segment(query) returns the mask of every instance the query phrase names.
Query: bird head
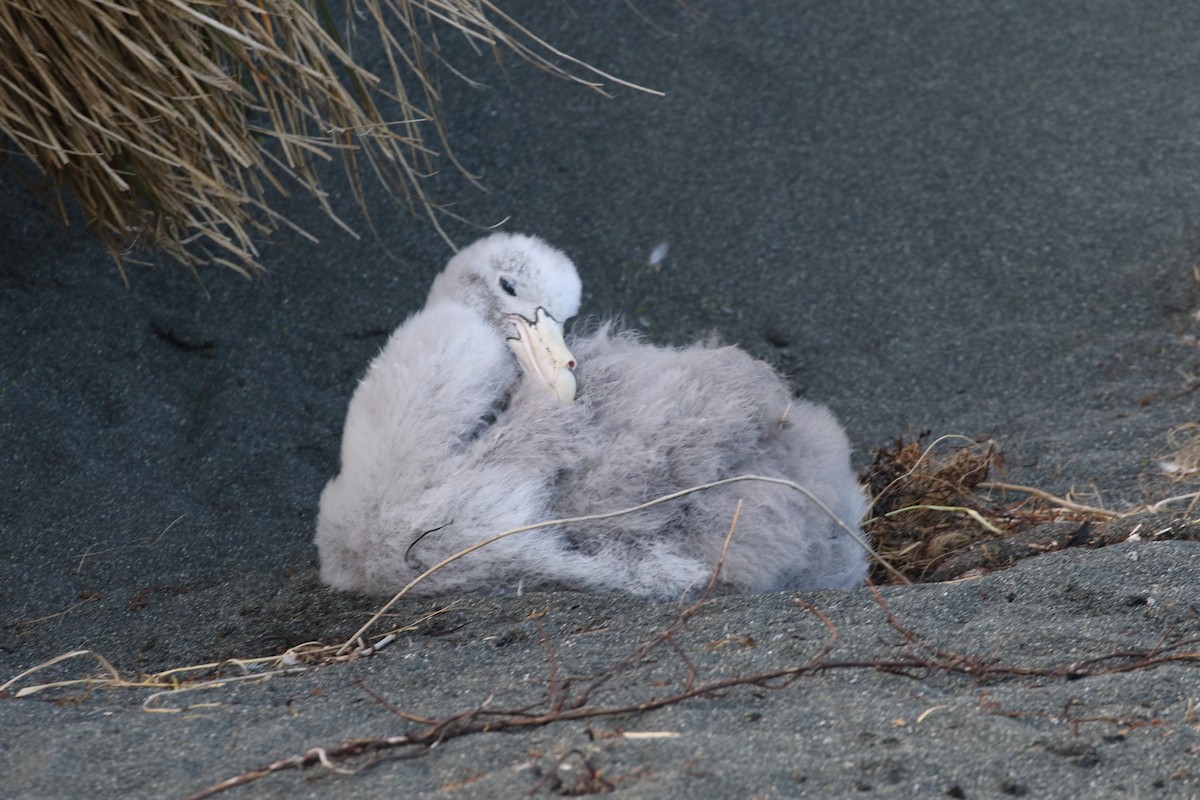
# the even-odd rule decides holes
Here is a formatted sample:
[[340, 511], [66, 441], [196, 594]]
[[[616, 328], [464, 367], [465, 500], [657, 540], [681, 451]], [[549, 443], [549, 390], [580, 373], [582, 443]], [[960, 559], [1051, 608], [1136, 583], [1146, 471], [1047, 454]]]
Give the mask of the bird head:
[[581, 293], [581, 283], [574, 265], [568, 257], [537, 238], [518, 234], [498, 233], [475, 242], [455, 255], [432, 285], [427, 305], [445, 301], [462, 303], [476, 310], [503, 337], [528, 375], [544, 384], [565, 404], [574, 400], [576, 384], [573, 371], [576, 363], [563, 338], [563, 324], [578, 312]]

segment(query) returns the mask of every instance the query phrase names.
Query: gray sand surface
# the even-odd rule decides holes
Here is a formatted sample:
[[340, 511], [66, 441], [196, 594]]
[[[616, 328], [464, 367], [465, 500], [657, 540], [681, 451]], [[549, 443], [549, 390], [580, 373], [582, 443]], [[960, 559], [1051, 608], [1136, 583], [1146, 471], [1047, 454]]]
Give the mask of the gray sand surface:
[[[1200, 246], [1200, 7], [1186, 3], [814, 3], [695, 0], [693, 15], [666, 1], [640, 3], [652, 26], [619, 3], [563, 5], [520, 0], [503, 7], [561, 48], [667, 96], [618, 90], [612, 100], [448, 40], [449, 60], [490, 87], [480, 92], [446, 78], [447, 125], [461, 161], [482, 176], [483, 192], [446, 170], [431, 186], [468, 218], [542, 236], [575, 258], [585, 283], [584, 313], [623, 316], [659, 342], [682, 342], [713, 331], [788, 372], [798, 391], [838, 412], [865, 467], [872, 450], [908, 433], [991, 435], [1005, 446], [1009, 479], [1121, 509], [1197, 488], [1167, 481], [1155, 466], [1171, 427], [1196, 420], [1200, 286], [1193, 272]], [[76, 648], [99, 652], [125, 674], [279, 652], [298, 642], [348, 635], [380, 601], [330, 593], [320, 583], [311, 539], [319, 490], [336, 469], [341, 422], [355, 381], [391, 330], [416, 308], [450, 251], [434, 230], [398, 215], [379, 187], [369, 187], [379, 239], [355, 218], [348, 189], [334, 178], [335, 201], [366, 234], [353, 242], [298, 196], [279, 207], [321, 239], [317, 246], [287, 232], [262, 248], [268, 275], [251, 283], [215, 268], [197, 279], [168, 262], [132, 267], [127, 290], [105, 252], [80, 229], [58, 230], [13, 176], [0, 180], [0, 681]], [[315, 767], [266, 777], [225, 797], [518, 797], [568, 792], [575, 775], [595, 769], [617, 797], [1200, 797], [1200, 670], [1179, 660], [1118, 674], [1066, 677], [838, 668], [801, 676], [785, 688], [733, 687], [654, 711], [452, 738], [432, 749], [394, 750], [354, 777]], [[679, 607], [619, 597], [548, 594], [464, 599], [370, 659], [155, 701], [161, 707], [214, 703], [179, 713], [145, 713], [146, 690], [66, 690], [0, 701], [0, 797], [177, 797], [307, 748], [419, 730], [372, 695], [410, 712], [439, 718], [480, 705], [502, 710], [545, 701], [549, 642], [574, 686], [612, 666], [676, 618]], [[1147, 520], [1137, 542], [1044, 555], [979, 580], [884, 590], [895, 617], [934, 646], [1001, 666], [1037, 669], [1188, 641], [1200, 633], [1196, 542], [1156, 540]], [[828, 629], [790, 595], [714, 599], [648, 664], [614, 679], [594, 702], [621, 708], [679, 689], [691, 663], [703, 682], [806, 664], [824, 644]], [[805, 594], [840, 632], [829, 661], [899, 659], [905, 643], [867, 590]], [[19, 684], [99, 673], [84, 658], [63, 662]], [[402, 601], [397, 620], [410, 622], [456, 598]], [[660, 271], [644, 264], [661, 241], [671, 246]], [[479, 231], [451, 221], [450, 235], [466, 243]]]

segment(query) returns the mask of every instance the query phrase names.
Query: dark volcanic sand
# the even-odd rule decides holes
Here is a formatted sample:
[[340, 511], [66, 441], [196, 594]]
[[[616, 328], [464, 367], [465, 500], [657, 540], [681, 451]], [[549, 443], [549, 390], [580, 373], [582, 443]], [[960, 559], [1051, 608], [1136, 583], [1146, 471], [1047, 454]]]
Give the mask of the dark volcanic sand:
[[[528, 1], [503, 5], [563, 49], [667, 94], [663, 99], [621, 90], [610, 100], [512, 63], [505, 71], [450, 38], [451, 61], [491, 86], [479, 92], [447, 80], [448, 126], [461, 159], [483, 176], [484, 193], [446, 171], [432, 188], [469, 218], [541, 235], [576, 258], [585, 283], [585, 313], [623, 315], [661, 342], [681, 342], [714, 330], [792, 375], [797, 390], [838, 412], [864, 466], [872, 450], [907, 432], [990, 434], [1005, 445], [1010, 480], [1060, 492], [1097, 489], [1091, 500], [1117, 509], [1191, 490], [1162, 479], [1155, 465], [1171, 427], [1196, 419], [1198, 285], [1192, 271], [1200, 245], [1200, 8], [1188, 3], [899, 3], [694, 2], [694, 17], [665, 2], [640, 4], [670, 37], [615, 2], [598, 11]], [[126, 290], [106, 253], [83, 232], [57, 230], [12, 176], [0, 178], [0, 432], [0, 682], [54, 655], [89, 647], [126, 673], [277, 652], [296, 642], [348, 633], [379, 601], [331, 594], [319, 584], [311, 539], [318, 493], [334, 471], [344, 408], [357, 378], [392, 328], [417, 307], [450, 252], [433, 229], [398, 215], [379, 187], [368, 186], [381, 238], [350, 241], [300, 196], [279, 205], [321, 240], [315, 247], [288, 233], [262, 248], [268, 275], [251, 283], [214, 268], [202, 274], [208, 297], [188, 272], [166, 262], [134, 268]], [[587, 762], [624, 797], [1199, 797], [1196, 718], [1200, 671], [1186, 663], [1079, 680], [828, 671], [779, 689], [735, 688], [658, 711], [461, 738], [348, 778], [317, 768], [265, 778], [230, 797], [514, 797], [551, 792]], [[99, 691], [71, 703], [0, 699], [0, 797], [174, 797], [307, 747], [412, 730], [361, 686], [412, 712], [439, 717], [483, 702], [509, 709], [543, 696], [548, 656], [529, 614], [537, 610], [565, 675], [594, 675], [671, 621], [677, 607], [619, 597], [552, 594], [498, 599], [471, 597], [370, 660], [188, 697], [221, 705], [180, 714], [143, 713], [144, 691]], [[886, 590], [896, 616], [939, 647], [1017, 665], [1045, 667], [1200, 634], [1197, 543], [1155, 541], [1148, 525], [1140, 542], [1045, 555], [976, 581]], [[823, 645], [826, 629], [787, 595], [721, 598], [691, 620], [677, 641], [706, 680], [805, 663]], [[865, 590], [804, 594], [838, 627], [840, 660], [897, 658], [902, 640]], [[683, 677], [680, 657], [667, 649], [653, 666], [615, 681], [604, 702], [636, 704]], [[82, 658], [47, 671], [42, 679], [93, 674]], [[445, 603], [408, 599], [397, 612], [411, 620]], [[660, 272], [642, 266], [659, 241], [671, 246]], [[348, 190], [334, 179], [336, 200], [353, 219]], [[642, 739], [612, 735], [617, 730], [678, 734]], [[462, 243], [478, 232], [453, 222], [448, 229]]]

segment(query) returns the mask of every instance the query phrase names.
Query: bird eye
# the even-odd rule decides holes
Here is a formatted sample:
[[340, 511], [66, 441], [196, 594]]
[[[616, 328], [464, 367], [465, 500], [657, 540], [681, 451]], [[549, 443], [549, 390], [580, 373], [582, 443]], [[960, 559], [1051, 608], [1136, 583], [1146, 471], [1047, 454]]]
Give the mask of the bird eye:
[[516, 296], [516, 289], [514, 283], [506, 277], [501, 276], [499, 280], [499, 285], [504, 292], [511, 296]]

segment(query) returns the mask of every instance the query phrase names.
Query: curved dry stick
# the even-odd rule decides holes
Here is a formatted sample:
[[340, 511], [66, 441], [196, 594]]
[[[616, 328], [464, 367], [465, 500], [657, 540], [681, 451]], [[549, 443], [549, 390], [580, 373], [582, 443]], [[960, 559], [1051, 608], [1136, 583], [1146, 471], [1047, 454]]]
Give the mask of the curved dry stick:
[[[740, 674], [699, 683], [690, 680], [678, 691], [620, 705], [592, 706], [588, 702], [596, 686], [628, 669], [651, 650], [669, 640], [688, 617], [685, 611], [674, 625], [636, 649], [632, 654], [609, 668], [597, 681], [569, 697], [551, 696], [544, 713], [529, 714], [526, 709], [486, 711], [490, 697], [480, 706], [455, 713], [413, 733], [375, 738], [349, 740], [329, 748], [315, 747], [227, 779], [187, 796], [184, 800], [200, 800], [284, 770], [301, 769], [318, 764], [344, 772], [355, 771], [337, 767], [338, 761], [404, 746], [433, 746], [450, 738], [487, 731], [518, 730], [562, 722], [630, 714], [660, 708], [739, 686], [758, 686], [776, 691], [809, 674], [846, 670], [870, 670], [914, 678], [931, 671], [980, 679], [999, 676], [1068, 679], [1133, 672], [1162, 664], [1200, 662], [1200, 652], [1182, 650], [1197, 643], [1196, 638], [1164, 646], [1166, 633], [1149, 649], [1117, 651], [1089, 659], [1040, 667], [987, 662], [975, 655], [945, 650], [929, 643], [899, 621], [876, 586], [867, 584], [890, 625], [910, 644], [905, 653], [896, 658], [831, 660], [827, 657], [837, 643], [838, 627], [816, 607], [797, 596], [796, 604], [815, 616], [830, 634], [825, 645], [805, 664], [793, 664], [750, 675]], [[1125, 659], [1124, 663], [1104, 666], [1111, 659]], [[480, 720], [485, 715], [496, 718]]]
[[967, 515], [985, 529], [996, 535], [1003, 535], [1004, 531], [988, 521], [977, 510], [963, 506], [956, 506], [921, 504], [899, 508], [868, 520], [863, 524], [868, 524], [875, 521], [892, 517], [902, 513], [916, 511], [926, 510], [950, 513], [963, 513]]
[[981, 488], [1011, 492], [1024, 493], [1055, 504], [1060, 506], [1065, 510], [1094, 515], [1109, 519], [1114, 519], [1123, 515], [1111, 510], [1070, 501], [1034, 487], [997, 481], [986, 481], [977, 485]]
[[743, 500], [739, 498], [717, 562], [706, 586], [701, 595], [701, 600], [711, 593], [718, 580], [724, 565], [743, 507]]
[[[22, 678], [63, 661], [81, 656], [91, 656], [96, 659], [105, 670], [112, 676], [114, 680], [121, 681], [121, 676], [109, 660], [100, 654], [90, 649], [81, 649], [59, 655], [24, 671], [0, 685], [0, 694], [6, 693], [10, 688], [18, 683]], [[13, 696], [22, 697], [49, 688], [54, 688], [58, 686], [78, 683], [78, 681], [68, 681], [64, 682], [56, 682], [38, 687], [29, 687], [17, 691]]]
[[[1128, 510], [1121, 512], [1074, 502], [1054, 495], [1034, 487], [995, 481], [979, 483], [980, 488], [993, 489], [1010, 492], [1025, 493], [1060, 506], [1064, 510], [1095, 515], [1109, 520], [1125, 518], [1144, 513], [1163, 513], [1167, 505], [1189, 499], [1194, 505], [1200, 496], [1200, 492], [1194, 492], [1168, 497], [1153, 503], [1140, 505]], [[1189, 515], [1192, 504], [1184, 513]]]

